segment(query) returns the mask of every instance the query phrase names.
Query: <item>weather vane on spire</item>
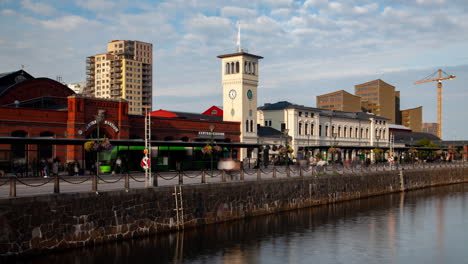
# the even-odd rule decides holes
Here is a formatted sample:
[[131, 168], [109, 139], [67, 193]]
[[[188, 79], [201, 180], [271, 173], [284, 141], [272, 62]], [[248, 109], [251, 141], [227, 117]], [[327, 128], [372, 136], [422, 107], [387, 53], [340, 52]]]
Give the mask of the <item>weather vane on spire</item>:
[[241, 34], [240, 21], [237, 22], [238, 28], [237, 40], [236, 43], [237, 47], [237, 51], [240, 52], [242, 51], [241, 46]]

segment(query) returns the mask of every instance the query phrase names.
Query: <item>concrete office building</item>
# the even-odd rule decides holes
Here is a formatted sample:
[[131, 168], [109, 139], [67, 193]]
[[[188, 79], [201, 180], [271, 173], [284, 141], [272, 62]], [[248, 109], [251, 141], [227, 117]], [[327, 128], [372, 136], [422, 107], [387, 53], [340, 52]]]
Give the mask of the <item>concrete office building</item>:
[[422, 123], [422, 132], [431, 134], [437, 136], [438, 126], [438, 124], [436, 123]]
[[402, 125], [408, 127], [414, 132], [422, 132], [422, 106], [417, 107], [409, 109], [402, 110], [401, 113], [402, 121]]
[[355, 85], [355, 95], [360, 96], [365, 111], [371, 113], [390, 119], [390, 123], [395, 124], [397, 123], [397, 118], [396, 101], [400, 102], [395, 98], [399, 98], [399, 92], [395, 91], [395, 87], [379, 79], [361, 84]]
[[86, 63], [87, 75], [87, 82], [85, 91], [85, 95], [100, 98], [117, 99], [122, 98], [127, 100], [129, 105], [129, 114], [134, 114], [139, 115], [144, 114], [146, 107], [151, 111], [152, 105], [152, 44], [138, 41], [128, 40], [114, 40], [107, 43], [107, 53], [99, 54], [87, 57]]
[[333, 110], [352, 112], [357, 112], [361, 111], [361, 98], [342, 90], [334, 92], [317, 96], [316, 99], [316, 104], [317, 108]]

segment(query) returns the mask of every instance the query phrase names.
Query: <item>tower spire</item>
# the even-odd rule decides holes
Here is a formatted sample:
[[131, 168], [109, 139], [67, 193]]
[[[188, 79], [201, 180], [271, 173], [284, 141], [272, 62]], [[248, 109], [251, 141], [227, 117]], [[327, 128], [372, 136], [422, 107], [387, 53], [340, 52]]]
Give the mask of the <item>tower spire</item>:
[[237, 47], [237, 51], [240, 52], [242, 51], [241, 46], [241, 34], [240, 21], [237, 22], [238, 28], [237, 40], [236, 43]]

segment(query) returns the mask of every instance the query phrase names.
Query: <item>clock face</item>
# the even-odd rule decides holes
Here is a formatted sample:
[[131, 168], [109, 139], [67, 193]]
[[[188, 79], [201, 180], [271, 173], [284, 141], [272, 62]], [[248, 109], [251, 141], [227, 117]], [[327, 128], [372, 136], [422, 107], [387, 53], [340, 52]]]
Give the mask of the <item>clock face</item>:
[[252, 99], [253, 95], [253, 94], [251, 90], [249, 90], [248, 89], [247, 94], [248, 99]]
[[236, 97], [236, 91], [233, 89], [229, 91], [229, 96], [232, 100], [233, 99]]

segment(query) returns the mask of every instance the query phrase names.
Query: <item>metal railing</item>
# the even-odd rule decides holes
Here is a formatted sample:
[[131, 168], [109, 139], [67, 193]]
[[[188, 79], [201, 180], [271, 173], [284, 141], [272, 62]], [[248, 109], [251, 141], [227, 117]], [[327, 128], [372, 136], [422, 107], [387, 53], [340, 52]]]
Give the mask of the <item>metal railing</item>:
[[[218, 170], [184, 171], [152, 172], [153, 180], [149, 185], [151, 187], [190, 184], [225, 183], [230, 182], [255, 181], [260, 181], [266, 179], [271, 179], [297, 177], [310, 177], [333, 176], [347, 175], [352, 176], [360, 176], [367, 173], [372, 173], [382, 171], [418, 170], [423, 169], [448, 168], [467, 167], [468, 164], [463, 162], [452, 162], [448, 163], [433, 163], [383, 164], [373, 164], [368, 166], [360, 164], [345, 166], [337, 164], [333, 165], [317, 166], [303, 166], [295, 165], [278, 167], [249, 169], [243, 168], [234, 171]], [[77, 176], [54, 175], [48, 178], [39, 178], [35, 177], [25, 178], [14, 175], [0, 177], [0, 197], [17, 197], [19, 185], [25, 196], [51, 193], [51, 188], [54, 194], [61, 194], [61, 186], [68, 186], [66, 192], [94, 192], [99, 193], [101, 186], [108, 185], [112, 185], [112, 188], [106, 188], [102, 190], [124, 190], [129, 191], [132, 185], [136, 188], [144, 188], [143, 184], [146, 180], [143, 173], [139, 172], [130, 173], [126, 173], [111, 175], [99, 175]], [[32, 188], [44, 188], [39, 191], [31, 191]], [[85, 188], [75, 188], [72, 186], [80, 186]], [[123, 187], [118, 185], [123, 182]]]

